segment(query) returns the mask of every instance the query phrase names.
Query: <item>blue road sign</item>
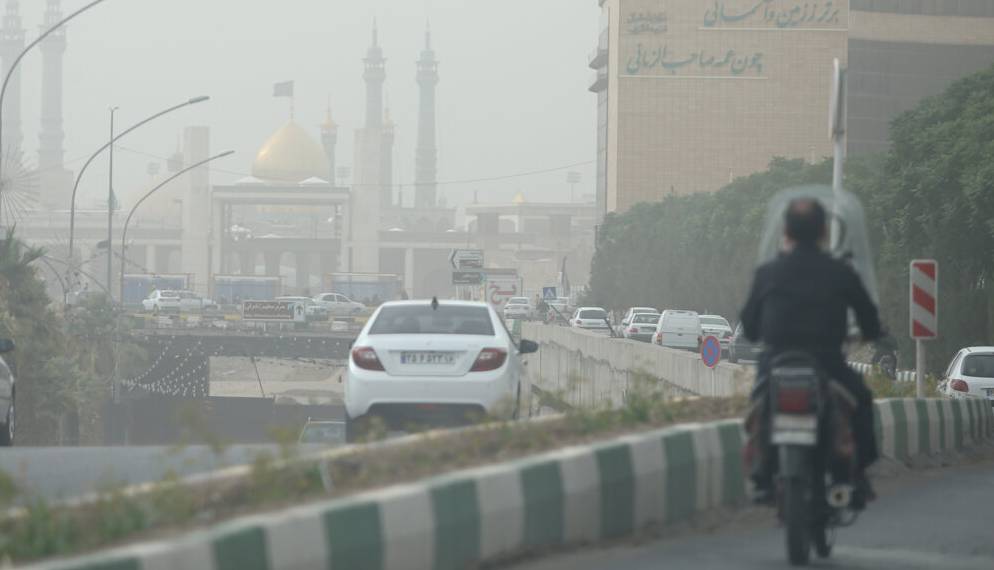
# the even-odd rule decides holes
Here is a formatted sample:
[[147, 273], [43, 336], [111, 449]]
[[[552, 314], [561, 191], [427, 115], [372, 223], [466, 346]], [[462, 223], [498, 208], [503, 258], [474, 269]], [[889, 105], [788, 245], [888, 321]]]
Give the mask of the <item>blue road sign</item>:
[[557, 298], [557, 287], [543, 287], [543, 298], [546, 300], [553, 300]]
[[708, 336], [703, 339], [701, 346], [701, 358], [704, 364], [710, 368], [714, 368], [720, 363], [722, 349], [718, 338], [714, 336]]

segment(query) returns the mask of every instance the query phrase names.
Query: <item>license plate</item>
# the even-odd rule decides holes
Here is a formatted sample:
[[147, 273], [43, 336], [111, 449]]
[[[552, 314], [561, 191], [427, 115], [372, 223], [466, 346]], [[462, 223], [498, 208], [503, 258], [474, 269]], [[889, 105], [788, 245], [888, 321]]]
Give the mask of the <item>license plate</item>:
[[454, 354], [445, 352], [401, 352], [401, 364], [408, 365], [443, 365], [447, 366], [453, 364], [455, 360]]
[[778, 414], [774, 416], [771, 436], [771, 440], [774, 445], [815, 445], [817, 436], [817, 417], [813, 415], [800, 415]]

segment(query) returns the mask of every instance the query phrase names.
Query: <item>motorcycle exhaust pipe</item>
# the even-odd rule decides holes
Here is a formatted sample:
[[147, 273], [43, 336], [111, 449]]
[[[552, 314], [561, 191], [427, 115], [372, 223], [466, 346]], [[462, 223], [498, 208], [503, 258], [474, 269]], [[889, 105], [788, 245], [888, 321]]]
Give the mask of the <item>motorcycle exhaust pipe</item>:
[[849, 506], [851, 502], [853, 487], [850, 485], [837, 484], [832, 486], [827, 493], [827, 502], [831, 508], [841, 509]]

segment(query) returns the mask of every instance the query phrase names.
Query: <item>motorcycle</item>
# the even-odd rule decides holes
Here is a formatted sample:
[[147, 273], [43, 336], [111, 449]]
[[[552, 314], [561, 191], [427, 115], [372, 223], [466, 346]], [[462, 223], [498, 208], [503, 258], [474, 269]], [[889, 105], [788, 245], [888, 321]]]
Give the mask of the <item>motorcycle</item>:
[[792, 565], [802, 565], [808, 562], [812, 548], [822, 559], [831, 555], [835, 529], [853, 524], [859, 512], [852, 509], [853, 486], [855, 470], [855, 448], [848, 418], [856, 408], [856, 399], [841, 385], [822, 374], [813, 358], [804, 353], [791, 352], [779, 355], [773, 360], [765, 397], [760, 399], [746, 423], [754, 438], [761, 438], [761, 457], [775, 480], [775, 505], [785, 530], [787, 556]]

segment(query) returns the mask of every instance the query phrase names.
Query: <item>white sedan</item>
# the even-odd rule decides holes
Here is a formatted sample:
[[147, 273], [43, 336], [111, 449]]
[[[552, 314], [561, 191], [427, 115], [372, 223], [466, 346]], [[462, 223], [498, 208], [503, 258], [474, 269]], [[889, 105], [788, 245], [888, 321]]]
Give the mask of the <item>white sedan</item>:
[[351, 351], [345, 385], [346, 427], [349, 441], [353, 441], [368, 429], [372, 417], [381, 420], [389, 430], [403, 430], [412, 425], [461, 425], [481, 416], [504, 410], [515, 416], [520, 405], [523, 366], [520, 356], [537, 351], [537, 343], [524, 340], [516, 345], [496, 312], [487, 303], [433, 300], [388, 302], [378, 308], [358, 336]]
[[575, 312], [570, 320], [570, 327], [603, 332], [610, 332], [611, 328], [608, 319], [608, 314], [603, 308], [595, 307], [580, 307]]
[[723, 317], [719, 315], [701, 315], [700, 318], [701, 327], [703, 336], [715, 336], [719, 341], [723, 354], [728, 354], [729, 347], [733, 333], [730, 323]]
[[957, 353], [947, 368], [939, 388], [940, 392], [952, 398], [976, 397], [994, 401], [994, 346], [964, 348]]

